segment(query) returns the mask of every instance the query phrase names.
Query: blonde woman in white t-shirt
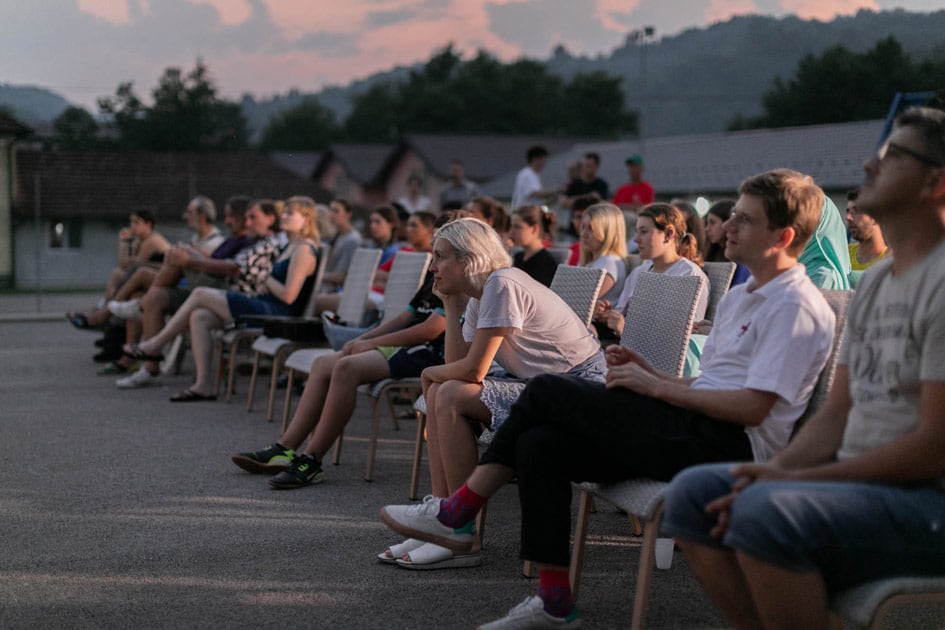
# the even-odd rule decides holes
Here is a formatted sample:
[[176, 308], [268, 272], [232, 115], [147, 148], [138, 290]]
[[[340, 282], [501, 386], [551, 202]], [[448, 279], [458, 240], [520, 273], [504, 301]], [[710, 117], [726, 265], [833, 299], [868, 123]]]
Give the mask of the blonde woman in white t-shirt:
[[579, 266], [603, 269], [607, 272], [599, 293], [602, 298], [615, 301], [619, 294], [626, 276], [626, 226], [622, 211], [615, 205], [608, 203], [598, 203], [587, 208], [582, 216], [580, 230], [580, 249]]
[[[442, 226], [435, 234], [431, 270], [434, 276], [434, 289], [442, 299], [446, 313], [445, 364], [425, 369], [422, 375], [427, 414], [427, 447], [433, 494], [442, 498], [459, 488], [478, 462], [477, 436], [484, 426], [497, 431], [529, 378], [546, 373], [570, 374], [602, 382], [607, 368], [598, 343], [569, 306], [556, 294], [521, 270], [511, 267], [511, 260], [495, 230], [475, 218], [462, 218]], [[411, 568], [478, 566], [478, 549], [457, 558], [446, 548], [409, 540], [381, 553], [380, 560]], [[502, 368], [501, 374], [493, 370], [493, 360]]]
[[[702, 258], [695, 237], [686, 233], [685, 218], [682, 212], [672, 204], [654, 203], [645, 207], [637, 219], [637, 232], [635, 240], [639, 247], [639, 253], [644, 262], [633, 270], [627, 279], [615, 303], [603, 299], [598, 302], [595, 320], [605, 325], [619, 339], [623, 332], [625, 316], [637, 282], [642, 273], [664, 273], [677, 276], [705, 275], [702, 269]], [[708, 302], [709, 287], [707, 278], [698, 297], [695, 322], [704, 318]]]

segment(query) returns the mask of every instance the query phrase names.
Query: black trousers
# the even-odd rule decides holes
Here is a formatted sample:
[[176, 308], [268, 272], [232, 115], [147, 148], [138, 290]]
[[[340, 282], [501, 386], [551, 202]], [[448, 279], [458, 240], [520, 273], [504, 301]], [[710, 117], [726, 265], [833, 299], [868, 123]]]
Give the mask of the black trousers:
[[511, 410], [509, 419], [498, 429], [480, 463], [499, 463], [515, 469], [517, 474], [522, 515], [521, 558], [537, 562], [565, 566], [569, 564], [571, 482], [615, 482], [637, 477], [647, 477], [667, 481], [683, 468], [702, 463], [752, 459], [750, 444], [743, 426], [713, 419], [701, 413], [676, 407], [622, 388], [609, 390], [602, 384], [566, 375], [543, 375], [531, 380]]

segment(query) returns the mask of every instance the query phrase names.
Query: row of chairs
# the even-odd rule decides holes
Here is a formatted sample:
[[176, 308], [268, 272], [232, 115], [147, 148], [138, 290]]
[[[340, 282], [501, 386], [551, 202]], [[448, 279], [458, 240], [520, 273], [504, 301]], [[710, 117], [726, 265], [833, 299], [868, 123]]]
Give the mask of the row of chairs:
[[[670, 373], [681, 374], [694, 317], [696, 299], [704, 280], [698, 277], [672, 277], [661, 274], [643, 274], [635, 291], [621, 343], [642, 354], [654, 365]], [[644, 628], [655, 559], [655, 549], [666, 483], [648, 479], [636, 479], [614, 484], [581, 484], [570, 575], [574, 597], [578, 597], [590, 513], [594, 511], [595, 498], [612, 504], [628, 514], [634, 535], [643, 535], [633, 605], [632, 628]], [[945, 605], [945, 578], [899, 578], [868, 584], [840, 595], [831, 602], [836, 627], [845, 619], [861, 627], [876, 624], [897, 605], [924, 601]], [[284, 339], [268, 338], [253, 330], [254, 369], [246, 408], [251, 409], [260, 356], [274, 358], [267, 419], [272, 421], [275, 385], [281, 365], [288, 369], [289, 379], [283, 410], [283, 430], [287, 426], [293, 381], [299, 373], [307, 375], [315, 356], [332, 351], [324, 348], [303, 348], [307, 345]], [[383, 400], [396, 428], [397, 424], [396, 398], [416, 399], [420, 392], [420, 379], [387, 379], [360, 389], [372, 402], [372, 421], [365, 479], [372, 480]], [[603, 270], [560, 265], [551, 287], [589, 325], [604, 274]], [[429, 255], [403, 252], [395, 259], [384, 301], [385, 319], [402, 311], [420, 285], [429, 263]], [[379, 251], [363, 249], [357, 252], [344, 287], [338, 315], [352, 323], [362, 318]], [[844, 333], [845, 313], [852, 291], [823, 291], [838, 318], [834, 346], [801, 423], [826, 399], [836, 369], [837, 349]], [[735, 268], [734, 263], [706, 263], [704, 269], [711, 283], [706, 318], [711, 320], [718, 303], [730, 284]], [[416, 499], [422, 461], [425, 416], [419, 412], [409, 494]], [[227, 399], [232, 393], [234, 347], [230, 349], [231, 363]], [[343, 435], [334, 446], [334, 463], [339, 464]], [[657, 324], [651, 314], [661, 313]], [[523, 572], [533, 573], [527, 562]]]

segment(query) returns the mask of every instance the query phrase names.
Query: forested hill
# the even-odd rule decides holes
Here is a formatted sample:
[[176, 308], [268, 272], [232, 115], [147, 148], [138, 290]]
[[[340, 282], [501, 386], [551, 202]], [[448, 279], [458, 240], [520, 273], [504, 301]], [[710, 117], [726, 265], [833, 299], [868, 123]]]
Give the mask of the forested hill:
[[[863, 10], [853, 16], [838, 18], [830, 22], [756, 16], [739, 17], [702, 29], [691, 29], [674, 36], [656, 40], [643, 47], [629, 42], [609, 54], [591, 58], [571, 55], [564, 47], [557, 47], [546, 62], [548, 70], [569, 80], [575, 73], [599, 70], [623, 77], [629, 108], [641, 111], [641, 129], [649, 137], [718, 131], [723, 130], [736, 115], [753, 116], [761, 113], [761, 95], [771, 87], [775, 77], [790, 79], [803, 55], [821, 53], [828, 47], [842, 45], [854, 52], [864, 52], [885, 37], [894, 36], [914, 59], [945, 56], [945, 10], [934, 13], [912, 13], [900, 10], [877, 13]], [[407, 69], [399, 68], [355, 83], [345, 88], [329, 88], [318, 95], [323, 104], [336, 111], [340, 119], [348, 114], [350, 95], [363, 92], [375, 82], [405, 76]], [[276, 110], [281, 111], [305, 97], [301, 93], [271, 101], [244, 101], [243, 107], [252, 127], [257, 128]], [[640, 79], [644, 54], [646, 84], [644, 90]]]
[[[736, 115], [753, 116], [761, 113], [761, 94], [770, 89], [776, 76], [789, 80], [804, 54], [819, 54], [831, 46], [841, 45], [854, 52], [865, 52], [882, 39], [892, 35], [915, 60], [931, 57], [945, 58], [945, 9], [934, 13], [912, 13], [901, 10], [880, 12], [862, 11], [853, 16], [838, 18], [830, 22], [755, 16], [738, 17], [706, 28], [692, 29], [661, 40], [659, 31], [645, 46], [629, 41], [606, 55], [583, 57], [570, 54], [565, 47], [549, 42], [550, 57], [544, 61], [549, 71], [569, 80], [575, 73], [599, 70], [622, 77], [629, 107], [641, 112], [641, 131], [649, 137], [724, 130]], [[57, 99], [65, 107], [64, 101], [48, 91], [0, 84], [0, 105], [11, 104], [17, 113], [29, 111], [28, 120], [49, 120], [61, 112], [50, 110], [48, 104]], [[271, 117], [314, 95], [303, 90], [288, 90], [284, 95], [271, 99], [242, 98], [241, 106], [252, 130], [258, 134]], [[366, 91], [372, 84], [405, 76], [409, 69], [401, 67], [354, 82], [348, 86], [326, 88], [315, 95], [342, 120], [348, 114], [351, 96]], [[220, 85], [221, 92], [231, 92], [230, 86]]]

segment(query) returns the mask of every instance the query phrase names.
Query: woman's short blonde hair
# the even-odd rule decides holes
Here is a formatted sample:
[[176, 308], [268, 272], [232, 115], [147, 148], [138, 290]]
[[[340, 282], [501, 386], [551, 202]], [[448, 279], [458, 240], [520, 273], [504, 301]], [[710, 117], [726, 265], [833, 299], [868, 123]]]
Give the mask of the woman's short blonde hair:
[[437, 230], [433, 240], [442, 239], [451, 245], [459, 262], [465, 269], [466, 273], [477, 290], [481, 290], [487, 279], [494, 271], [511, 266], [512, 261], [499, 236], [493, 228], [478, 219], [472, 218], [460, 218], [446, 224]]
[[311, 239], [316, 242], [320, 241], [320, 236], [318, 226], [318, 217], [317, 206], [315, 202], [311, 197], [298, 195], [289, 198], [285, 202], [286, 207], [290, 207], [304, 216], [306, 220], [306, 225], [300, 233], [301, 238]]
[[[584, 216], [588, 217], [592, 233], [602, 244], [601, 250], [596, 257], [600, 257], [612, 254], [625, 259], [627, 255], [626, 242], [626, 226], [623, 214], [618, 206], [608, 203], [597, 203], [587, 208], [584, 212]], [[596, 259], [591, 252], [582, 247], [580, 255], [580, 265], [586, 265]]]

